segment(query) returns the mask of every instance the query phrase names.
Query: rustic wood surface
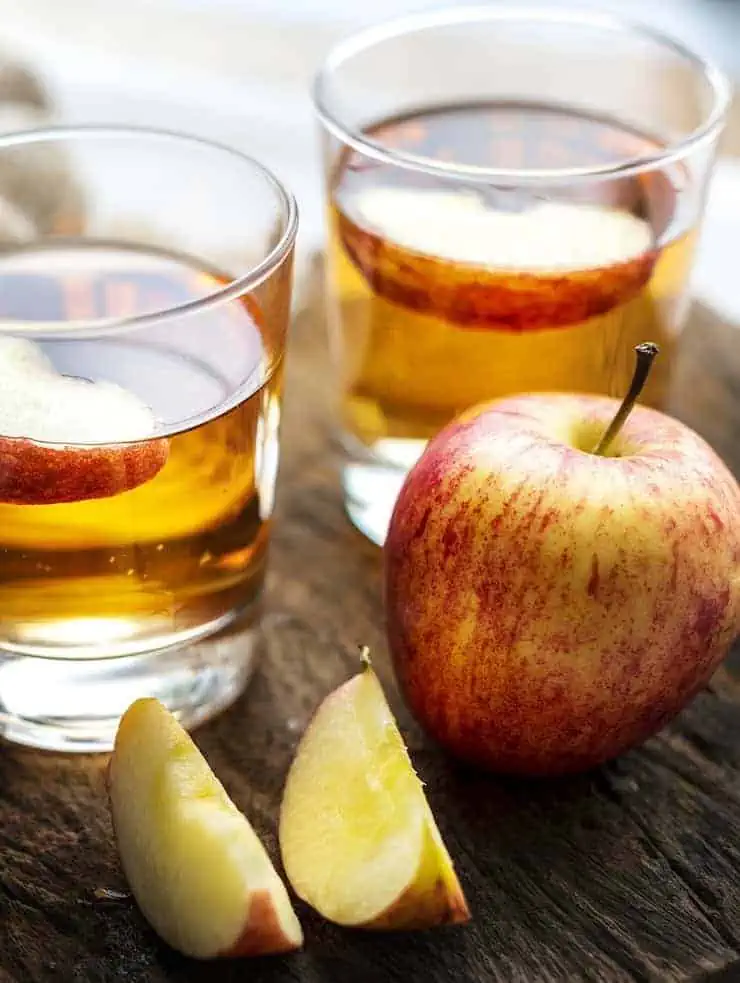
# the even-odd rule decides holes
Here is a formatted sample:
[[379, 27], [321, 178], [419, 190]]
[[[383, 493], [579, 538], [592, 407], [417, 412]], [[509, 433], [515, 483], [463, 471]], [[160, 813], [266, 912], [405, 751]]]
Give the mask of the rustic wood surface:
[[[334, 928], [298, 905], [307, 936], [306, 950], [293, 956], [229, 964], [199, 964], [177, 956], [156, 939], [127, 895], [113, 845], [103, 779], [104, 757], [59, 757], [0, 746], [0, 983], [225, 983], [250, 978], [268, 983], [447, 983], [451, 981], [530, 983], [690, 981], [740, 960], [740, 676], [729, 662], [675, 724], [641, 749], [585, 777], [547, 782], [501, 780], [461, 768], [428, 744], [410, 721], [393, 687], [383, 636], [379, 553], [353, 532], [344, 516], [328, 438], [327, 374], [321, 328], [316, 314], [299, 317], [293, 331], [279, 506], [269, 580], [264, 653], [248, 691], [230, 711], [197, 733], [197, 740], [221, 779], [276, 855], [276, 818], [282, 783], [299, 734], [319, 699], [357, 667], [357, 642], [370, 644], [468, 895], [474, 919], [471, 925], [409, 936], [369, 935]], [[683, 390], [692, 397], [676, 407], [740, 466], [740, 348], [733, 330], [702, 310], [695, 311], [682, 355]]]

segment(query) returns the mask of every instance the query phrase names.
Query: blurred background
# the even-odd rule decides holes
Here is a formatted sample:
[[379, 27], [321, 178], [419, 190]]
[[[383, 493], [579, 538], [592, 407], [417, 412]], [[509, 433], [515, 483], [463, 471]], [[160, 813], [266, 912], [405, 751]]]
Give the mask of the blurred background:
[[[375, 0], [370, 4], [356, 4], [343, 0], [39, 0], [0, 0], [0, 52], [8, 59], [22, 59], [43, 79], [58, 118], [72, 122], [131, 122], [185, 130], [223, 140], [260, 158], [290, 186], [300, 201], [303, 225], [300, 240], [301, 261], [320, 245], [322, 224], [320, 168], [309, 94], [310, 79], [333, 41], [368, 21], [441, 5], [417, 0]], [[740, 237], [740, 116], [738, 110], [729, 127], [712, 191], [695, 281], [697, 292], [724, 317], [740, 324], [740, 291], [735, 290], [730, 259]], [[740, 83], [740, 0], [605, 0], [580, 5], [617, 10], [665, 29], [719, 63]], [[12, 129], [18, 117], [15, 108], [0, 110], [0, 126]]]

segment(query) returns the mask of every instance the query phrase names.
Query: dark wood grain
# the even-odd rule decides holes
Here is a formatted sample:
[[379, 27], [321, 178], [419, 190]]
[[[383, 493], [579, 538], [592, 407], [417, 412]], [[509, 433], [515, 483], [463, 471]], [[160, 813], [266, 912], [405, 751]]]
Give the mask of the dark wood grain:
[[[459, 767], [427, 743], [409, 719], [393, 687], [384, 646], [379, 554], [352, 531], [343, 515], [339, 487], [329, 451], [326, 370], [317, 317], [300, 316], [293, 330], [279, 511], [274, 534], [262, 660], [249, 689], [234, 708], [195, 735], [213, 767], [277, 857], [275, 831], [281, 787], [298, 736], [320, 698], [356, 668], [356, 644], [370, 644], [468, 895], [475, 920], [470, 926], [408, 936], [370, 935], [336, 929], [299, 906], [307, 937], [306, 950], [293, 956], [228, 964], [198, 964], [175, 955], [156, 939], [127, 895], [115, 854], [103, 782], [104, 758], [59, 758], [5, 746], [0, 749], [0, 983], [232, 983], [249, 978], [266, 983], [447, 983], [451, 981], [529, 983], [690, 981], [740, 960], [740, 677], [729, 662], [673, 726], [642, 748], [587, 776], [553, 782], [502, 781]], [[740, 412], [740, 351], [732, 332], [705, 311], [696, 311], [684, 350], [683, 387], [692, 399], [676, 403], [676, 411], [704, 429], [728, 457], [737, 459]]]

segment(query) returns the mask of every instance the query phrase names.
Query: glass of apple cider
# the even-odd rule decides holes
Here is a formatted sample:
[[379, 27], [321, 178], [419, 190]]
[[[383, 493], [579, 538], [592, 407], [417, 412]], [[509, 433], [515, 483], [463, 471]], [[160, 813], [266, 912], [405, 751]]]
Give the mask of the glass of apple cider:
[[[18, 742], [65, 751], [109, 748], [118, 718], [133, 698], [156, 695], [191, 726], [223, 707], [240, 693], [251, 669], [258, 602], [263, 582], [276, 479], [283, 371], [297, 215], [293, 199], [261, 164], [227, 148], [181, 135], [135, 129], [82, 127], [0, 137], [0, 734]], [[36, 191], [23, 182], [30, 169], [49, 178]]]
[[340, 388], [339, 438], [345, 503], [352, 521], [369, 539], [382, 544], [393, 504], [405, 474], [431, 437], [455, 415], [476, 402], [523, 391], [567, 390], [624, 395], [633, 369], [633, 346], [647, 338], [663, 349], [643, 399], [660, 407], [669, 400], [675, 351], [687, 309], [689, 275], [707, 181], [729, 94], [722, 73], [668, 37], [610, 16], [595, 13], [488, 6], [414, 15], [364, 31], [336, 46], [315, 82], [315, 103], [323, 130], [328, 213], [327, 291], [329, 331]]

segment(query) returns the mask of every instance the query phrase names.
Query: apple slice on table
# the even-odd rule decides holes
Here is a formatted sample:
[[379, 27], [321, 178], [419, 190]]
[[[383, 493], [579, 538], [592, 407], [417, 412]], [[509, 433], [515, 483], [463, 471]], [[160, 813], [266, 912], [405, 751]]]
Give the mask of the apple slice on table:
[[283, 884], [251, 825], [234, 805], [187, 733], [159, 701], [143, 698], [132, 705], [121, 720], [110, 765], [109, 786], [113, 823], [123, 869], [138, 905], [151, 926], [170, 946], [191, 957], [206, 958], [286, 952], [302, 946], [302, 931]]
[[362, 671], [328, 696], [320, 706], [301, 741], [287, 779], [280, 815], [280, 843], [286, 875], [297, 894], [326, 918], [341, 925], [375, 929], [413, 929], [469, 920], [466, 901], [423, 791], [377, 677], [367, 661]]
[[465, 328], [519, 331], [564, 327], [605, 313], [633, 298], [649, 279], [657, 256], [654, 234], [648, 222], [625, 211], [592, 203], [540, 201], [515, 212], [492, 208], [480, 196], [467, 192], [436, 191], [395, 187], [373, 187], [347, 197], [338, 218], [338, 233], [356, 267], [379, 294], [414, 311], [439, 317]]
[[39, 345], [26, 339], [0, 334], [0, 502], [25, 505], [67, 503], [109, 497], [134, 488], [153, 478], [167, 462], [170, 442], [165, 438], [155, 438], [156, 421], [150, 409], [134, 394], [115, 384], [66, 377], [58, 373]]

